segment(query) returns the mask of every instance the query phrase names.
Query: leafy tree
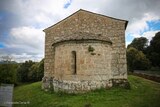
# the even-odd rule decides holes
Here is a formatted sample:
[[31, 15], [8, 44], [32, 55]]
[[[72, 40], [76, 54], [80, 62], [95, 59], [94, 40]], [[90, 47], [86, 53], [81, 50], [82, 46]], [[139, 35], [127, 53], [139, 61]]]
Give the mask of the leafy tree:
[[138, 50], [132, 47], [131, 47], [127, 49], [127, 61], [128, 69], [133, 72], [133, 70], [137, 70], [135, 69], [140, 70], [144, 70], [149, 69], [150, 65], [150, 61], [146, 58], [145, 53], [144, 55], [142, 51], [138, 51]]
[[151, 61], [153, 66], [157, 66], [160, 67], [160, 32], [156, 33], [155, 35], [150, 42], [150, 45], [147, 49], [147, 56], [150, 60]]
[[20, 64], [14, 63], [9, 63], [9, 60], [7, 63], [1, 64], [0, 65], [0, 83], [13, 83], [17, 85], [19, 81], [20, 82], [31, 82], [40, 81], [42, 78], [44, 74], [44, 59], [40, 60], [42, 61], [36, 63], [31, 61], [32, 60], [26, 61], [25, 62]]
[[36, 63], [31, 66], [29, 70], [28, 76], [30, 81], [33, 81], [31, 82], [35, 81], [33, 82], [38, 81], [42, 80], [42, 78], [44, 74], [44, 59], [43, 59], [38, 63]]
[[34, 64], [36, 63], [34, 61], [33, 63], [30, 59], [29, 61], [25, 61], [25, 63], [22, 63], [19, 67], [17, 71], [17, 75], [19, 82], [29, 82], [30, 81], [28, 75], [30, 67]]
[[145, 51], [148, 45], [148, 40], [144, 37], [139, 37], [141, 38], [136, 38], [131, 42], [133, 43], [129, 44], [127, 48], [133, 47], [138, 50], [143, 52], [144, 54], [145, 52]]
[[17, 73], [18, 64], [0, 64], [0, 83], [10, 83], [17, 84], [17, 77], [16, 73]]
[[28, 77], [29, 81], [33, 81], [31, 82], [37, 81], [37, 73], [38, 67], [38, 63], [33, 64], [30, 68], [28, 73]]
[[37, 78], [38, 80], [42, 80], [42, 78], [44, 75], [44, 59], [43, 59], [39, 62], [38, 71]]

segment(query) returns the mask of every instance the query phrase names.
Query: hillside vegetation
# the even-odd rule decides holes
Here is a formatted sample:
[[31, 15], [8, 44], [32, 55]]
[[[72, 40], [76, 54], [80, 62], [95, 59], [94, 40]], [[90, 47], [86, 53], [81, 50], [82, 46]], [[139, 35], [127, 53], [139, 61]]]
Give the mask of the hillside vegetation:
[[44, 92], [41, 88], [41, 82], [37, 82], [30, 84], [25, 85], [16, 87], [14, 90], [14, 102], [29, 102], [29, 104], [15, 104], [14, 107], [21, 107], [25, 106], [34, 107], [160, 107], [160, 100], [159, 102], [160, 96], [160, 84], [155, 82], [138, 77], [130, 75], [128, 78], [131, 85], [131, 89], [129, 90], [120, 88], [116, 88], [108, 89], [109, 90], [102, 89], [90, 92], [83, 94], [76, 94], [78, 95], [72, 94], [68, 94], [60, 92], [59, 93], [49, 92]]

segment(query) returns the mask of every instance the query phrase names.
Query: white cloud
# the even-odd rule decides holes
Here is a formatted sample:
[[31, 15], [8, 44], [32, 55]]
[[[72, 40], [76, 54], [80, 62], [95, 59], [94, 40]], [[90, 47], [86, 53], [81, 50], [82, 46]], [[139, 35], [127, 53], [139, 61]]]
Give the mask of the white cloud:
[[[18, 0], [8, 1], [6, 0], [6, 1], [5, 5], [0, 4], [0, 9], [2, 8], [9, 13], [10, 13], [16, 16], [12, 22], [17, 22], [12, 25], [11, 26], [9, 39], [8, 36], [4, 42], [6, 43], [6, 48], [0, 50], [3, 50], [3, 55], [4, 53], [9, 54], [11, 54], [16, 57], [17, 60], [19, 56], [20, 58], [21, 59], [18, 60], [28, 58], [32, 58], [37, 57], [35, 59], [39, 57], [44, 55], [44, 34], [41, 30], [56, 23], [66, 17], [70, 15], [74, 12], [80, 9], [85, 9], [90, 11], [95, 12], [109, 16], [128, 20], [129, 22], [127, 29], [126, 34], [130, 34], [134, 37], [138, 37], [142, 36], [146, 37], [150, 39], [153, 36], [149, 36], [155, 32], [153, 31], [148, 31], [149, 29], [149, 25], [148, 27], [147, 21], [152, 21], [160, 19], [160, 14], [159, 10], [160, 6], [160, 1], [158, 0], [99, 0], [101, 1], [93, 0]], [[68, 9], [64, 8], [65, 3], [70, 3], [67, 8]], [[11, 23], [7, 22], [4, 24], [7, 25]], [[129, 42], [131, 41], [127, 41], [127, 45]], [[21, 57], [20, 56], [23, 56], [23, 58]]]
[[[126, 19], [129, 20], [129, 24], [126, 32], [132, 33], [136, 33], [135, 35], [139, 34], [145, 30], [149, 28], [146, 22], [149, 21], [158, 19], [160, 14], [155, 10], [159, 7], [160, 9], [160, 6], [157, 6], [158, 2], [158, 0], [153, 0], [153, 3], [149, 0], [140, 0], [142, 1], [137, 0], [133, 1], [127, 0], [121, 0], [117, 1], [111, 0], [103, 0], [99, 1], [95, 0], [72, 0], [72, 2], [69, 0], [29, 0], [25, 1], [21, 0], [16, 0], [16, 4], [10, 6], [12, 7], [11, 11], [19, 16], [23, 21], [23, 22], [34, 26], [38, 24], [41, 25], [42, 28], [47, 27], [54, 24], [59, 21], [76, 11], [81, 8], [84, 9], [91, 11], [100, 13], [118, 18]], [[64, 5], [69, 2], [70, 6], [66, 9], [65, 10]], [[151, 5], [155, 7], [151, 8]]]
[[12, 4], [9, 4], [10, 8], [8, 11], [13, 12], [11, 13], [15, 14], [22, 20], [21, 23], [29, 25], [39, 24], [43, 25], [43, 27], [49, 26], [63, 18], [70, 14], [70, 11], [66, 10], [63, 6], [65, 4], [66, 0], [26, 0], [28, 1], [20, 0], [13, 0], [16, 2]]
[[160, 31], [160, 30], [155, 30], [157, 31], [149, 31], [145, 32], [140, 36], [145, 37], [149, 40], [149, 41], [153, 39], [151, 38], [154, 37], [156, 33]]
[[126, 48], [130, 43], [131, 42], [126, 42]]
[[142, 33], [147, 30], [149, 30], [149, 24], [148, 26], [147, 22], [152, 21], [160, 20], [159, 19], [160, 17], [157, 16], [153, 14], [149, 13], [145, 13], [143, 17], [141, 19], [137, 20], [132, 20], [131, 24], [130, 22], [127, 28], [127, 32], [131, 34], [133, 34], [134, 37], [137, 37], [137, 35]]
[[12, 28], [10, 33], [11, 35], [10, 40], [8, 42], [8, 46], [11, 47], [21, 47], [26, 46], [24, 47], [29, 47], [36, 50], [39, 49], [37, 50], [43, 49], [44, 45], [44, 32], [43, 34], [42, 29], [37, 29], [33, 27], [20, 27], [16, 28]]
[[[155, 22], [160, 19], [160, 16], [158, 16], [152, 13], [144, 13], [143, 17], [141, 19], [137, 19], [131, 20], [131, 21], [128, 26], [126, 32], [127, 36], [132, 36], [133, 38], [144, 37], [145, 37], [150, 41], [153, 36], [154, 36], [156, 32], [159, 32], [157, 31], [153, 31], [151, 30], [149, 24], [148, 26], [147, 22], [153, 21]], [[130, 44], [132, 41], [127, 41], [127, 44], [126, 45]]]
[[45, 38], [43, 31], [42, 33], [42, 29], [37, 29], [33, 27], [26, 26], [22, 26], [24, 27], [12, 28], [10, 32], [10, 36], [7, 40], [5, 46], [6, 47], [0, 50], [3, 52], [1, 55], [2, 56], [8, 55], [13, 57], [16, 61], [21, 62], [25, 60], [31, 60], [38, 61], [44, 58], [44, 36]]
[[[134, 33], [131, 35], [136, 38], [143, 37], [147, 38], [148, 40], [148, 42], [149, 44], [152, 39], [152, 37], [154, 37], [156, 33], [160, 31], [160, 30], [151, 31], [153, 30], [149, 31], [147, 31], [141, 34], [136, 33], [138, 34]], [[131, 43], [131, 41], [127, 41], [126, 44], [126, 46], [129, 46], [127, 45]]]
[[9, 55], [13, 58], [11, 59], [14, 60], [18, 62], [24, 62], [30, 60], [37, 62], [40, 62], [38, 61], [43, 60], [41, 59], [45, 57], [42, 55], [33, 55], [25, 53], [23, 53], [18, 55], [17, 54], [13, 54]]

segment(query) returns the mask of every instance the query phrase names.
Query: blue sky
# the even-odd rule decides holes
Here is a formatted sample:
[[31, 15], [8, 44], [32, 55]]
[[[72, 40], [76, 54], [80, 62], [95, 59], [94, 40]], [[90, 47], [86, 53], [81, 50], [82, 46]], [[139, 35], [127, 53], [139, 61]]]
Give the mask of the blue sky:
[[[160, 20], [158, 19], [156, 20], [146, 21], [146, 24], [148, 28], [141, 31], [137, 34], [137, 37], [141, 37], [141, 36], [145, 37], [150, 41], [153, 36], [154, 36], [156, 32], [160, 31]], [[135, 37], [133, 33], [127, 32], [126, 35], [126, 44], [127, 42], [130, 43]], [[147, 33], [151, 34], [149, 33], [152, 32], [154, 33], [152, 35], [146, 35], [146, 33]]]
[[4, 48], [5, 46], [4, 47], [3, 43], [0, 43], [0, 48]]
[[147, 23], [149, 27], [149, 30], [154, 30], [152, 31], [159, 30], [160, 30], [160, 18], [159, 20], [153, 21], [148, 21]]
[[65, 4], [64, 2], [63, 8], [67, 9], [71, 4], [72, 2], [72, 0], [67, 0]]
[[41, 60], [44, 56], [44, 34], [43, 29], [54, 24], [75, 12], [80, 9], [83, 9], [97, 13], [113, 17], [121, 19], [124, 19], [129, 21], [126, 31], [126, 45], [128, 45], [135, 37], [139, 37], [143, 36], [150, 40], [151, 40], [154, 35], [160, 30], [160, 11], [159, 13], [160, 5], [160, 0], [102, 0], [0, 0], [0, 57], [3, 56], [8, 55], [13, 57], [13, 60], [20, 62], [31, 59], [32, 60], [37, 61]]

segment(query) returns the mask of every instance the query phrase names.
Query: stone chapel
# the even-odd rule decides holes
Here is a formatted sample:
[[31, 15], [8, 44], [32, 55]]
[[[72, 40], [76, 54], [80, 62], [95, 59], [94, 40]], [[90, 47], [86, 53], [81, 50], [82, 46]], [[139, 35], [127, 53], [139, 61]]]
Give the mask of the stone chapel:
[[115, 84], [122, 85], [122, 86], [127, 83], [127, 64], [126, 59], [125, 36], [125, 32], [127, 25], [128, 21], [107, 16], [95, 13], [80, 9], [76, 12], [64, 19], [54, 25], [47, 28], [43, 30], [45, 33], [45, 51], [44, 72], [44, 76], [42, 80], [42, 89], [46, 90], [51, 89], [55, 91], [64, 91], [70, 93], [75, 93], [84, 92], [101, 88], [108, 88], [114, 86]]

